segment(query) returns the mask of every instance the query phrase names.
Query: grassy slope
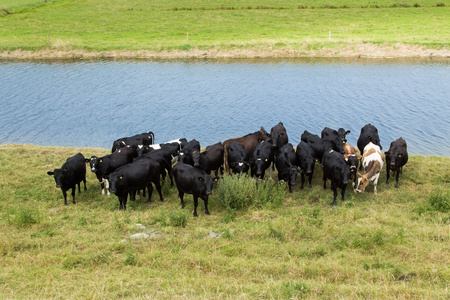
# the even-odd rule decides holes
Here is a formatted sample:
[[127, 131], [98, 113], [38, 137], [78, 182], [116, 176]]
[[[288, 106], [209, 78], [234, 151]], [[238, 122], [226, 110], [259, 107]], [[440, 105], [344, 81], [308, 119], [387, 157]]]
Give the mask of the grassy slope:
[[[118, 211], [117, 196], [100, 196], [100, 189], [93, 174], [88, 174], [88, 190], [77, 195], [78, 204], [64, 206], [61, 191], [55, 188], [53, 179], [45, 172], [60, 166], [66, 158], [80, 151], [87, 157], [107, 153], [106, 149], [43, 147], [27, 145], [2, 145], [0, 149], [0, 229], [0, 298], [112, 298], [125, 297], [178, 298], [347, 298], [447, 299], [450, 279], [450, 214], [428, 209], [430, 194], [437, 191], [449, 194], [450, 158], [413, 156], [405, 167], [398, 191], [392, 183], [386, 187], [384, 170], [380, 180], [379, 193], [376, 197], [370, 187], [365, 194], [356, 195], [349, 189], [346, 202], [331, 209], [332, 193], [321, 188], [321, 171], [317, 166], [312, 188], [301, 191], [297, 185], [279, 208], [251, 208], [246, 211], [236, 211], [234, 220], [227, 219], [227, 213], [214, 193], [210, 200], [210, 216], [205, 216], [201, 200], [198, 219], [191, 216], [192, 196], [187, 196], [187, 209], [181, 210], [174, 188], [164, 187], [165, 202], [155, 200], [148, 205], [142, 198], [130, 204], [127, 212]], [[162, 236], [156, 239], [119, 242], [137, 232], [156, 232]], [[174, 215], [188, 220], [186, 228], [174, 226], [168, 220]], [[224, 233], [222, 238], [204, 238], [211, 232]], [[136, 223], [143, 224], [147, 229], [137, 228]]]
[[[373, 3], [350, 0], [318, 1], [296, 1], [290, 0], [273, 2], [268, 0], [252, 1], [147, 1], [141, 0], [127, 1], [117, 0], [85, 1], [59, 0], [21, 13], [13, 14], [17, 9], [10, 15], [0, 18], [0, 48], [4, 51], [17, 49], [34, 50], [49, 48], [56, 50], [66, 50], [79, 49], [99, 51], [106, 50], [162, 50], [218, 47], [223, 50], [238, 48], [254, 49], [271, 47], [286, 49], [304, 49], [306, 44], [308, 48], [341, 47], [361, 43], [396, 43], [417, 44], [435, 48], [447, 47], [449, 42], [448, 38], [450, 1], [400, 1], [410, 7], [390, 8], [399, 2], [388, 0], [377, 1], [378, 8], [371, 8]], [[436, 3], [442, 3], [444, 7], [436, 7]], [[336, 7], [336, 9], [324, 9], [324, 7]], [[331, 30], [333, 40], [328, 39]], [[189, 44], [186, 38], [189, 32]], [[413, 7], [416, 3], [419, 7]]]

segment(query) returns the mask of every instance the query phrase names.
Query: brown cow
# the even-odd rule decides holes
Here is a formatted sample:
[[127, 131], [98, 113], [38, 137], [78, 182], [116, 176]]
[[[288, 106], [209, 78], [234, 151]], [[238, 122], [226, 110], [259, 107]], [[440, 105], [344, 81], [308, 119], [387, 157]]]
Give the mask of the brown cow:
[[235, 138], [227, 140], [223, 143], [224, 147], [224, 157], [225, 171], [230, 175], [230, 168], [228, 162], [228, 149], [230, 144], [235, 141], [239, 143], [243, 144], [245, 149], [249, 155], [252, 155], [256, 147], [261, 141], [266, 140], [270, 140], [270, 136], [268, 132], [261, 126], [261, 129], [254, 133], [248, 134], [244, 136], [239, 138]]

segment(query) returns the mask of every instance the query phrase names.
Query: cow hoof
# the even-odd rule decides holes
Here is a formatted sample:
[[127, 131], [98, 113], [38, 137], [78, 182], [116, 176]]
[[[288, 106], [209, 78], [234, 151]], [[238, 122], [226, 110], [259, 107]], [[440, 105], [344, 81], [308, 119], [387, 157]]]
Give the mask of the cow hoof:
[[195, 211], [193, 214], [194, 217], [198, 217], [197, 213]]
[[206, 215], [210, 215], [209, 211], [207, 209], [205, 212]]
[[399, 185], [397, 183], [396, 188], [397, 189], [399, 189]]

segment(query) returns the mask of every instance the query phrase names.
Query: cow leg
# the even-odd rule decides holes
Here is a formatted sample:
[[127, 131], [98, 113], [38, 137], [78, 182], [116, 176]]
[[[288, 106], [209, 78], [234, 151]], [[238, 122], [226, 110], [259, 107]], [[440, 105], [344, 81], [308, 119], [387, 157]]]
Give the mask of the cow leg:
[[341, 189], [341, 193], [342, 201], [346, 200], [344, 198], [344, 197], [347, 185], [344, 185]]
[[151, 201], [152, 191], [153, 193], [153, 187], [151, 183], [149, 183], [147, 187], [148, 189], [148, 194], [149, 194], [148, 196], [147, 203], [150, 203]]
[[386, 184], [390, 183], [389, 182], [390, 174], [389, 165], [390, 164], [386, 163], [386, 171], [387, 175], [386, 180]]
[[128, 194], [127, 196], [127, 193], [123, 193], [122, 199], [123, 209], [124, 210], [126, 210], [127, 198]]
[[135, 201], [136, 197], [136, 190], [132, 191], [128, 194], [130, 194], [130, 201]]
[[64, 204], [67, 205], [67, 194], [65, 190], [61, 189], [64, 197]]
[[377, 185], [379, 177], [379, 173], [377, 176], [376, 174], [374, 181], [373, 180], [374, 186], [374, 194], [377, 194]]
[[308, 180], [309, 184], [309, 188], [312, 188], [312, 179], [313, 175], [311, 172], [311, 176], [310, 174]]
[[102, 195], [105, 195], [105, 184], [102, 182], [100, 182], [101, 187], [102, 191]]
[[87, 190], [86, 183], [86, 178], [83, 179], [84, 187], [85, 192]]
[[119, 204], [119, 210], [123, 210], [123, 196], [122, 195], [118, 195], [119, 202], [120, 206]]
[[152, 183], [154, 183], [158, 192], [160, 196], [160, 201], [163, 201], [162, 191], [161, 189], [161, 185], [159, 181], [157, 180], [156, 180]]
[[208, 208], [208, 197], [207, 195], [205, 199], [203, 199], [204, 201], [205, 209], [205, 213], [206, 215], [210, 215]]
[[326, 190], [326, 181], [327, 179], [324, 173], [323, 178], [323, 189]]
[[193, 196], [194, 200], [194, 209], [193, 216], [195, 217], [199, 216], [197, 214], [198, 200], [198, 196], [193, 195], [195, 196]]
[[400, 171], [398, 168], [395, 173], [397, 174], [395, 174], [396, 178], [396, 186], [395, 186], [398, 190], [399, 186], [399, 177]]
[[174, 185], [173, 176], [173, 170], [171, 164], [168, 169], [168, 175], [170, 179], [171, 183], [171, 187], [175, 186]]
[[79, 195], [81, 192], [81, 181], [77, 184], [78, 186]]
[[292, 189], [290, 181], [288, 181], [289, 194], [290, 193], [292, 193]]
[[110, 192], [109, 188], [110, 188], [109, 184], [109, 180], [107, 179], [105, 179], [105, 188], [108, 196], [110, 196]]
[[185, 208], [185, 204], [183, 199], [184, 195], [184, 191], [183, 193], [180, 189], [179, 191], [179, 196], [181, 201], [181, 205], [183, 209]]
[[302, 191], [304, 188], [305, 177], [302, 171], [301, 176], [301, 187], [300, 187]]
[[[73, 204], [76, 204], [75, 197], [75, 192], [76, 188], [75, 184], [72, 188], [72, 192]], [[78, 186], [79, 188], [79, 183]]]
[[331, 206], [335, 206], [336, 204], [337, 192], [337, 188], [335, 184], [334, 185], [332, 181], [331, 184], [331, 188], [333, 192], [333, 201], [331, 205]]

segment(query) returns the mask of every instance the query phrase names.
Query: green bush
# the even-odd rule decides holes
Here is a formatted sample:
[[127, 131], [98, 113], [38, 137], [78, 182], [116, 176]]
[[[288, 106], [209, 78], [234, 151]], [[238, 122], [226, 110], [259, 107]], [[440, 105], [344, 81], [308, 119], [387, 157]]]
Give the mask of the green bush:
[[187, 225], [189, 214], [184, 210], [179, 210], [175, 211], [170, 211], [168, 214], [169, 221], [169, 225], [173, 226], [174, 227], [180, 227], [185, 228]]
[[445, 191], [441, 189], [440, 189], [433, 191], [431, 194], [428, 202], [430, 207], [430, 210], [433, 210], [446, 213], [450, 210], [450, 193], [448, 189]]
[[16, 208], [18, 209], [13, 209], [9, 211], [4, 214], [4, 218], [7, 220], [9, 224], [19, 227], [29, 226], [33, 224], [40, 223], [40, 218], [39, 211], [36, 209], [29, 208], [25, 207], [20, 207], [20, 206]]
[[256, 182], [251, 178], [245, 175], [240, 175], [236, 174], [231, 176], [225, 176], [218, 182], [217, 188], [215, 192], [218, 196], [221, 202], [225, 208], [229, 207], [233, 209], [245, 209], [249, 207], [252, 203], [256, 192]]
[[256, 181], [246, 175], [240, 176], [236, 174], [231, 176], [226, 176], [219, 182], [215, 191], [224, 207], [234, 209], [245, 209], [251, 206], [262, 207], [278, 207], [282, 204], [286, 194], [286, 189], [282, 182], [272, 181], [274, 180]]

